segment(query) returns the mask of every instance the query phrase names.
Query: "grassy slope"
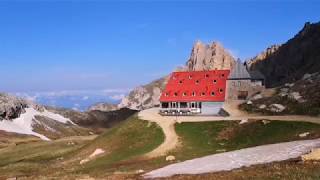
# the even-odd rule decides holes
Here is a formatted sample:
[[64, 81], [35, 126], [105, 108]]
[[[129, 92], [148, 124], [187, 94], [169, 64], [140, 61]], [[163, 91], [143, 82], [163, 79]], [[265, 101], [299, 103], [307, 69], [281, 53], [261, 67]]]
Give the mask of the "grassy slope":
[[[152, 150], [161, 144], [164, 140], [164, 135], [160, 127], [155, 124], [140, 120], [139, 121], [135, 115], [126, 121], [107, 131], [96, 139], [89, 141], [73, 140], [45, 142], [42, 141], [34, 143], [24, 144], [17, 146], [0, 149], [0, 178], [16, 176], [26, 176], [32, 178], [37, 178], [42, 176], [59, 177], [64, 177], [68, 178], [84, 174], [88, 174], [95, 176], [104, 175], [111, 171], [115, 171], [119, 167], [118, 163], [138, 157]], [[84, 165], [79, 165], [79, 161], [90, 155], [96, 148], [101, 148], [105, 150], [106, 154]], [[70, 142], [74, 142], [74, 145], [70, 145]], [[62, 157], [64, 158], [58, 161]]]
[[[63, 178], [78, 177], [87, 174], [93, 177], [113, 177], [120, 178], [127, 177], [136, 178], [136, 175], [113, 175], [113, 172], [119, 171], [124, 172], [131, 172], [139, 169], [150, 170], [166, 165], [173, 162], [166, 162], [165, 157], [161, 157], [149, 160], [140, 157], [158, 146], [164, 140], [164, 136], [161, 130], [156, 124], [138, 120], [135, 115], [128, 120], [109, 130], [94, 140], [90, 141], [80, 141], [73, 145], [68, 145], [68, 141], [40, 142], [19, 145], [14, 147], [0, 149], [0, 178], [15, 175], [31, 175], [30, 178], [38, 178], [39, 175], [46, 176], [65, 177]], [[241, 125], [236, 122], [226, 121], [216, 122], [186, 123], [176, 124], [176, 130], [182, 141], [182, 147], [170, 152], [180, 161], [210, 154], [219, 153], [219, 149], [227, 151], [260, 145], [301, 139], [298, 135], [305, 132], [310, 132], [311, 134], [307, 139], [320, 137], [320, 125], [303, 122], [291, 122], [273, 121], [265, 125], [260, 121], [253, 122]], [[79, 161], [92, 153], [97, 148], [101, 148], [107, 151], [105, 155], [82, 166], [79, 165]], [[308, 177], [308, 173], [313, 173], [312, 169], [320, 167], [319, 166], [309, 166], [303, 171]], [[290, 171], [297, 166], [290, 167], [284, 166]], [[65, 158], [61, 161], [56, 159], [61, 157]], [[272, 166], [268, 166], [269, 169], [275, 171]], [[251, 169], [247, 175], [251, 176]], [[209, 175], [209, 177], [216, 177], [216, 175]]]
[[148, 122], [139, 120], [136, 116], [132, 116], [129, 120], [110, 130], [106, 132], [98, 138], [86, 146], [81, 150], [80, 154], [84, 153], [89, 154], [93, 152], [97, 148], [101, 148], [106, 150], [106, 155], [99, 158], [86, 164], [82, 167], [76, 171], [84, 173], [89, 173], [94, 175], [98, 175], [101, 171], [105, 172], [110, 171], [119, 170], [119, 165], [120, 167], [122, 161], [126, 161], [144, 154], [154, 149], [161, 144], [164, 140], [164, 135], [160, 127], [153, 123]]
[[311, 134], [307, 139], [320, 137], [320, 125], [306, 122], [295, 122], [273, 121], [265, 125], [261, 121], [257, 121], [241, 125], [237, 122], [223, 121], [218, 122], [185, 123], [177, 124], [176, 126], [176, 130], [183, 143], [183, 148], [180, 149], [173, 153], [180, 159], [187, 159], [221, 152], [222, 150], [228, 151], [250, 147], [267, 144], [297, 140], [303, 140], [298, 135], [305, 132], [310, 132]]
[[6, 148], [0, 149], [0, 179], [5, 177], [27, 176], [45, 172], [46, 170], [50, 171], [49, 167], [51, 163], [55, 163], [57, 159], [66, 155], [70, 153], [79, 148], [89, 140], [79, 138], [76, 140], [72, 140], [73, 144], [70, 144], [71, 140], [65, 140], [53, 141], [49, 142], [41, 141], [25, 144], [21, 144], [16, 146], [11, 146]]

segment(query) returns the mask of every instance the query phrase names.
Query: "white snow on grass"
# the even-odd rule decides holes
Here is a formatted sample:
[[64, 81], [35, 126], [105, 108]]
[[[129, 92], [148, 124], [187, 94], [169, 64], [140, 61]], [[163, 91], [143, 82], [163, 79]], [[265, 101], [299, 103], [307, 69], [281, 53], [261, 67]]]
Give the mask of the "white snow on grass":
[[262, 164], [286, 160], [300, 157], [300, 156], [310, 152], [313, 149], [320, 147], [320, 139], [316, 139], [312, 140], [296, 141], [290, 142], [267, 145], [260, 146], [233, 151], [224, 153], [216, 154], [173, 164], [167, 166], [150, 172], [144, 175], [144, 178], [159, 178], [168, 177], [179, 174], [196, 174], [211, 173], [221, 171], [228, 171], [239, 168], [244, 167], [252, 166], [253, 165]]
[[74, 124], [71, 120], [63, 117], [63, 116], [44, 110], [44, 112], [40, 112], [36, 110], [33, 108], [25, 108], [26, 112], [22, 114], [18, 118], [10, 120], [4, 120], [0, 121], [0, 130], [3, 130], [9, 132], [15, 132], [13, 133], [32, 135], [40, 138], [43, 140], [49, 141], [50, 139], [43, 135], [33, 131], [33, 127], [32, 126], [35, 122], [34, 120], [35, 116], [44, 116], [46, 117], [62, 123], [66, 123], [70, 122], [70, 123]]

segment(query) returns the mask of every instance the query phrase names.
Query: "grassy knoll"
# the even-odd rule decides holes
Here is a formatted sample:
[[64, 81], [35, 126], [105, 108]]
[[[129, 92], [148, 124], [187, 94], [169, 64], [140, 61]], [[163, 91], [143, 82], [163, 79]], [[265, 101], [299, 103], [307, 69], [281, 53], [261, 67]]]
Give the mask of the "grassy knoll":
[[[186, 123], [176, 124], [176, 129], [177, 133], [181, 138], [183, 145], [181, 148], [173, 152], [179, 159], [188, 159], [221, 152], [235, 150], [255, 146], [297, 140], [317, 138], [320, 138], [320, 125], [306, 122], [271, 121], [265, 124], [261, 121], [255, 121], [241, 125], [237, 122], [233, 121], [221, 121], [219, 122], [212, 122]], [[310, 132], [310, 136], [301, 139], [298, 135], [305, 132]]]

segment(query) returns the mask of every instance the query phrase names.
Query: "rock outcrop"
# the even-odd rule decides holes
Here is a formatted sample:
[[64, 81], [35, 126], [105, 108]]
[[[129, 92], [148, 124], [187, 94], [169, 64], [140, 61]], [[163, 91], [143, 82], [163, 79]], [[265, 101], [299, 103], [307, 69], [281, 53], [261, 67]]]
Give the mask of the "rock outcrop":
[[188, 68], [188, 70], [193, 71], [210, 70], [219, 69], [217, 70], [224, 69], [231, 69], [235, 63], [235, 60], [233, 56], [218, 42], [214, 42], [210, 45], [197, 41], [192, 49], [192, 52], [190, 58], [187, 62], [186, 64]]
[[[229, 52], [218, 42], [214, 42], [210, 45], [197, 41], [192, 49], [191, 56], [187, 62], [185, 67], [179, 67], [174, 71], [185, 71], [204, 70], [225, 69], [229, 69], [235, 64], [235, 60]], [[169, 77], [167, 76], [162, 78], [143, 86], [139, 86], [129, 93], [129, 95], [122, 99], [121, 103], [119, 104], [119, 108], [127, 107], [131, 109], [140, 110], [156, 106], [160, 104], [159, 100], [161, 93], [165, 86]]]
[[274, 54], [281, 46], [282, 45], [273, 45], [267, 48], [267, 49], [255, 56], [255, 57], [248, 60], [246, 62], [247, 67], [250, 69], [251, 66], [260, 62], [260, 61], [264, 61], [267, 57], [268, 58]]
[[156, 106], [160, 104], [159, 99], [161, 94], [162, 88], [163, 90], [168, 79], [168, 76], [165, 77], [152, 82], [149, 84], [143, 86], [139, 86], [129, 93], [129, 95], [122, 99], [121, 103], [119, 104], [119, 108], [125, 108], [125, 107], [136, 110], [140, 110], [151, 107]]
[[0, 120], [7, 120], [19, 117], [21, 113], [23, 113], [25, 112], [25, 108], [28, 106], [28, 102], [22, 99], [15, 97], [7, 95], [9, 94], [0, 93]]
[[294, 37], [279, 47], [278, 46], [274, 46], [261, 55], [248, 61], [249, 68], [252, 70], [259, 70], [266, 78], [266, 85], [269, 87], [274, 87], [288, 83], [294, 82], [300, 79], [307, 73], [311, 74], [320, 71], [320, 22], [312, 24], [308, 22], [304, 26], [302, 30]]

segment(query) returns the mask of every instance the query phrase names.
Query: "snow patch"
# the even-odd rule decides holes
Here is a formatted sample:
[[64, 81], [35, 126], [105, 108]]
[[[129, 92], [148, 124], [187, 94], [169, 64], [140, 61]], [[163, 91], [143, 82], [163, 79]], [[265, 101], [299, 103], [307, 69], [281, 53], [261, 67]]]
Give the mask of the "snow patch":
[[75, 125], [71, 120], [60, 115], [45, 110], [42, 112], [37, 111], [33, 108], [26, 108], [25, 110], [26, 112], [20, 115], [20, 117], [10, 120], [6, 120], [0, 121], [0, 130], [4, 130], [4, 131], [30, 135], [36, 136], [42, 139], [43, 140], [49, 141], [50, 139], [43, 135], [33, 131], [33, 124], [37, 122], [33, 119], [35, 119], [35, 116], [43, 116], [54, 120], [63, 123], [71, 123]]

